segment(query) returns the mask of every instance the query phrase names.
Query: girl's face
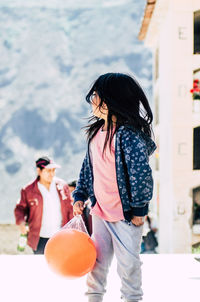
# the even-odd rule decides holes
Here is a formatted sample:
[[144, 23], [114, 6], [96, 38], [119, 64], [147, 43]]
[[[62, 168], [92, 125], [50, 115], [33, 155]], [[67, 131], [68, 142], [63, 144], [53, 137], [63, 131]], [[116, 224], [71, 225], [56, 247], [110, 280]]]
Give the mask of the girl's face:
[[100, 108], [99, 105], [101, 101], [101, 100], [97, 93], [94, 91], [90, 98], [90, 100], [92, 107], [93, 115], [99, 118], [103, 118], [101, 119], [107, 120], [108, 110], [107, 106], [104, 102]]

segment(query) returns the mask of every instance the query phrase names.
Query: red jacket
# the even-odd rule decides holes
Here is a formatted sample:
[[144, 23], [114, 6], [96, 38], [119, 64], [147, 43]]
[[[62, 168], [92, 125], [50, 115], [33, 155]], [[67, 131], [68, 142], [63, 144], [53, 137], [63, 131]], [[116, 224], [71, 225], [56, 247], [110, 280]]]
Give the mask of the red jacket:
[[[29, 226], [28, 241], [28, 245], [34, 250], [36, 251], [39, 240], [39, 236], [41, 227], [43, 210], [43, 199], [37, 185], [38, 180], [36, 179], [35, 181], [27, 186], [21, 190], [21, 199], [17, 204], [14, 211], [17, 226], [18, 225], [23, 222], [27, 222]], [[62, 179], [55, 178], [56, 185], [60, 200], [61, 204], [62, 223], [61, 226], [64, 226], [69, 220], [73, 218], [73, 208], [71, 202], [72, 202], [68, 186]]]

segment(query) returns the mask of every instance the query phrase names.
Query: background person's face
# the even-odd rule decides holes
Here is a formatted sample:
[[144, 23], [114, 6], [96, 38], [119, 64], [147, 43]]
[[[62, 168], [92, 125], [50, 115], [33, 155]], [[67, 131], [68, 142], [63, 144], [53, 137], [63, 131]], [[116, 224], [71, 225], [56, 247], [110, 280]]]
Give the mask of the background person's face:
[[39, 177], [40, 175], [40, 179], [42, 182], [51, 183], [53, 179], [53, 178], [55, 175], [55, 168], [51, 169], [46, 169], [45, 167], [43, 170], [37, 169], [39, 170], [38, 173]]
[[76, 188], [72, 186], [68, 186], [69, 188], [70, 193], [72, 193], [75, 189]]

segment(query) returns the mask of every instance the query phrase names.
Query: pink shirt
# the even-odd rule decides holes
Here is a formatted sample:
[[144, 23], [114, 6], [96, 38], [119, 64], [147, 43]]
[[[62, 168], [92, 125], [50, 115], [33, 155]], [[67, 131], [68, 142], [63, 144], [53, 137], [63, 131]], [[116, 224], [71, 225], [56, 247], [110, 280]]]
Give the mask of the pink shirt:
[[95, 205], [91, 210], [91, 214], [94, 214], [98, 216], [107, 221], [112, 222], [118, 221], [124, 219], [123, 211], [119, 193], [118, 188], [116, 176], [115, 157], [115, 148], [114, 139], [112, 140], [112, 144], [111, 153], [110, 150], [109, 143], [107, 144], [105, 152], [103, 157], [102, 153], [106, 135], [107, 131], [103, 131], [100, 129], [96, 135], [92, 140], [90, 147], [90, 153], [91, 161], [93, 166], [94, 184], [94, 191], [97, 201]]

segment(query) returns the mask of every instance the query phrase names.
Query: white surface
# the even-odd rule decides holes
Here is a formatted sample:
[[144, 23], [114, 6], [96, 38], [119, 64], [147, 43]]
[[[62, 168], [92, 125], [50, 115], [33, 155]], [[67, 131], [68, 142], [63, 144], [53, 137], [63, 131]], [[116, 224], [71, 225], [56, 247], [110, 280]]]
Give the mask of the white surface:
[[[52, 302], [68, 301], [79, 302], [88, 301], [84, 296], [85, 286], [85, 276], [79, 279], [69, 280], [52, 273], [49, 269], [45, 261], [44, 256], [36, 255], [13, 256], [9, 255], [0, 255], [0, 301], [5, 302], [24, 302], [22, 301], [35, 302], [45, 301]], [[193, 255], [166, 255], [141, 255], [143, 275], [143, 283], [144, 297], [143, 302], [188, 302], [199, 301], [200, 271], [200, 263], [195, 260]], [[120, 281], [116, 272], [116, 264], [114, 260], [110, 270], [108, 281], [108, 290], [105, 296], [104, 302], [120, 302]]]

